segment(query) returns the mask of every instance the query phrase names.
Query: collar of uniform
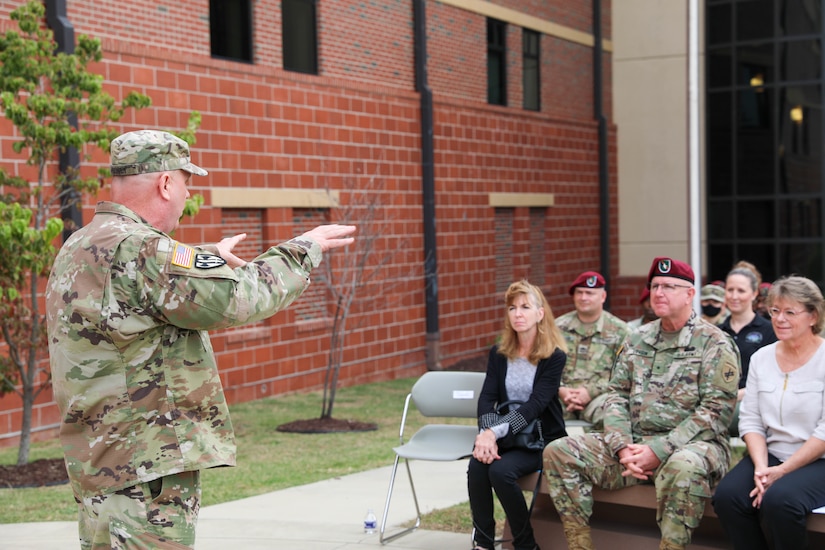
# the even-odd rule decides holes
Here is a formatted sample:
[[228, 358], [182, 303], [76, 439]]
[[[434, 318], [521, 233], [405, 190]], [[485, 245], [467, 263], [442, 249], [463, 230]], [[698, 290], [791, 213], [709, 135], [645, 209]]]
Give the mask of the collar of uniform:
[[580, 320], [574, 309], [573, 314], [573, 322], [570, 328], [579, 334], [586, 337], [590, 337], [594, 335], [602, 332], [604, 323], [604, 313], [600, 314], [596, 321], [589, 323], [585, 323]]
[[[678, 332], [678, 336], [674, 339], [669, 339], [670, 342], [675, 342], [675, 347], [683, 348], [689, 345], [696, 327], [697, 319], [697, 314], [693, 311], [683, 327]], [[645, 331], [642, 335], [642, 339], [645, 343], [658, 350], [663, 349], [667, 349], [659, 339], [659, 335], [662, 330], [661, 325], [661, 319], [658, 319], [642, 327], [653, 325], [650, 330]]]
[[95, 214], [115, 214], [129, 218], [138, 223], [149, 225], [148, 222], [139, 215], [127, 207], [118, 203], [107, 201], [102, 201], [97, 203], [95, 210]]

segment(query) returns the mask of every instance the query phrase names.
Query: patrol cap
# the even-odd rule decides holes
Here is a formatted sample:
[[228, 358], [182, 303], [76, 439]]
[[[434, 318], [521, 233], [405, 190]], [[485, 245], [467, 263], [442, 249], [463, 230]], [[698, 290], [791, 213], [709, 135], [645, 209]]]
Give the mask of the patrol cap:
[[587, 271], [580, 274], [573, 282], [569, 288], [569, 294], [572, 295], [577, 287], [590, 288], [604, 288], [606, 283], [602, 275], [594, 271]]
[[706, 284], [701, 289], [700, 300], [710, 300], [715, 301], [721, 303], [725, 303], [725, 289], [719, 285], [713, 284]]
[[694, 283], [695, 279], [694, 273], [690, 265], [681, 261], [666, 257], [658, 257], [653, 260], [648, 276], [647, 281], [648, 288], [652, 279], [657, 276], [662, 276], [678, 278]]
[[113, 176], [126, 176], [165, 171], [183, 170], [196, 175], [205, 176], [209, 173], [191, 162], [189, 146], [185, 141], [167, 132], [155, 130], [140, 130], [126, 133], [114, 139], [110, 144], [111, 164], [111, 172]]

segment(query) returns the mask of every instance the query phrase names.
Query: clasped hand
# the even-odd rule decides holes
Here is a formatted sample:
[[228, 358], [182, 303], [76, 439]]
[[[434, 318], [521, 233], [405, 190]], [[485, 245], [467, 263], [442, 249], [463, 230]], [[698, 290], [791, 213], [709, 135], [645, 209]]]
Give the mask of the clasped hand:
[[473, 457], [480, 462], [490, 465], [493, 461], [501, 458], [498, 452], [497, 440], [495, 435], [492, 430], [487, 429], [476, 436], [473, 452]]
[[584, 409], [591, 400], [588, 390], [584, 387], [574, 388], [568, 387], [562, 396], [562, 399], [566, 407], [566, 410], [570, 412], [581, 411]]
[[760, 468], [754, 472], [754, 489], [748, 494], [753, 499], [752, 504], [754, 508], [759, 508], [764, 494], [771, 485], [785, 475], [781, 464], [776, 466]]
[[648, 480], [653, 475], [655, 471], [661, 463], [661, 461], [648, 445], [630, 444], [619, 451], [619, 462], [627, 468], [622, 473], [622, 477], [632, 476], [640, 480]]

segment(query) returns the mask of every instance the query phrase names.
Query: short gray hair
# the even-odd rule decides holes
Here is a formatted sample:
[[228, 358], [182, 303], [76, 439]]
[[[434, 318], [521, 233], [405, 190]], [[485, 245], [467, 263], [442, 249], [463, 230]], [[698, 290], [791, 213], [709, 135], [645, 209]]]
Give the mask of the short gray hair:
[[806, 277], [792, 275], [780, 278], [772, 284], [768, 294], [768, 303], [770, 308], [778, 299], [787, 299], [795, 301], [802, 305], [810, 313], [816, 315], [816, 320], [812, 327], [813, 334], [821, 333], [825, 324], [825, 300], [817, 284]]

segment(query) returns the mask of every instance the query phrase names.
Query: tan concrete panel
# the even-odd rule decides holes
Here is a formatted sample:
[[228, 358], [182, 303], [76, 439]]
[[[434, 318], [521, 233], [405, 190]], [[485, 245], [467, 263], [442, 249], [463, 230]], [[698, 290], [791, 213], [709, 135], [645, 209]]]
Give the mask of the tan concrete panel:
[[210, 205], [215, 207], [232, 208], [276, 208], [280, 207], [287, 208], [335, 208], [339, 206], [339, 191], [306, 190], [302, 189], [242, 188], [217, 187], [210, 189], [211, 196]]
[[680, 55], [685, 55], [688, 47], [688, 0], [622, 0], [614, 3], [612, 26], [613, 33], [614, 59], [619, 60]]

